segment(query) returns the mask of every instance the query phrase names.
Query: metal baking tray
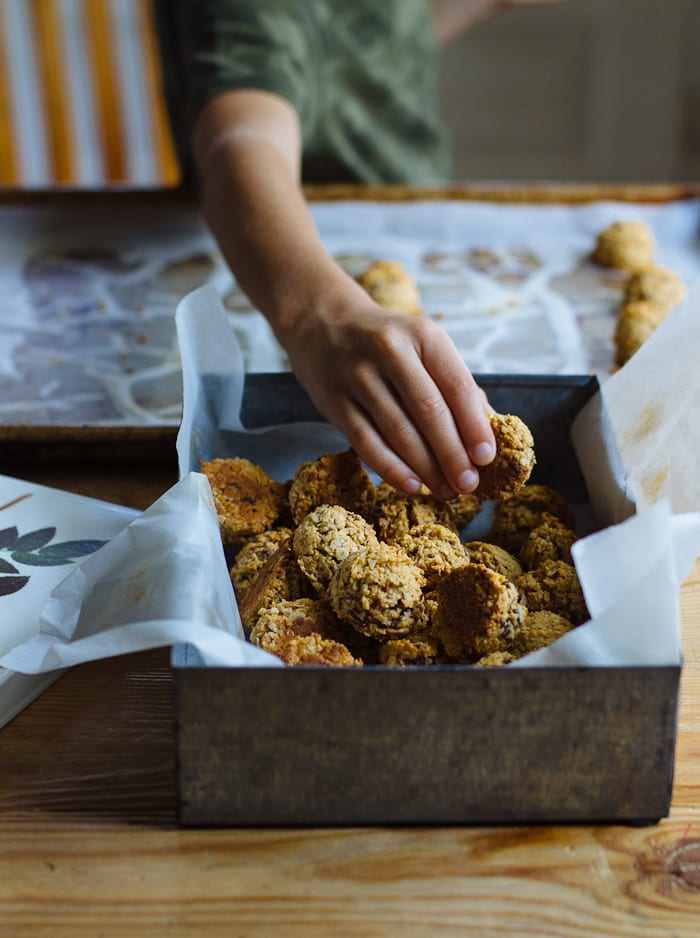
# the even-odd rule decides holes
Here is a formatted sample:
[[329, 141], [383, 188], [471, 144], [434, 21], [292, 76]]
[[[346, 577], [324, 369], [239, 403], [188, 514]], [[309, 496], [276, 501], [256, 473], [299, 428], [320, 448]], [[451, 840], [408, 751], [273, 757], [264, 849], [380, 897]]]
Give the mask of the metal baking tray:
[[[179, 821], [182, 825], [257, 826], [596, 822], [653, 823], [669, 813], [673, 772], [680, 666], [482, 669], [459, 665], [406, 668], [369, 667], [362, 669], [205, 667], [191, 646], [173, 648]], [[589, 498], [568, 434], [573, 419], [599, 387], [595, 376], [483, 376], [477, 376], [496, 411], [517, 413], [533, 430], [538, 461], [531, 481], [553, 485], [578, 509], [585, 509]], [[291, 375], [248, 375], [241, 418], [248, 428], [298, 420], [322, 419]]]

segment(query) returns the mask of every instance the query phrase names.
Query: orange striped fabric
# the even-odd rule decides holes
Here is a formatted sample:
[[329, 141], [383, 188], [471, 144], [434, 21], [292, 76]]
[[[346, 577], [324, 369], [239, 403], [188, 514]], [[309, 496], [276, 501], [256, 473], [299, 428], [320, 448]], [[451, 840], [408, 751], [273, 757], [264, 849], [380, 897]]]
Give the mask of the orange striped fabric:
[[22, 189], [65, 187], [94, 188], [117, 186], [161, 188], [179, 184], [181, 176], [169, 128], [161, 84], [159, 52], [150, 0], [0, 0], [0, 187]]

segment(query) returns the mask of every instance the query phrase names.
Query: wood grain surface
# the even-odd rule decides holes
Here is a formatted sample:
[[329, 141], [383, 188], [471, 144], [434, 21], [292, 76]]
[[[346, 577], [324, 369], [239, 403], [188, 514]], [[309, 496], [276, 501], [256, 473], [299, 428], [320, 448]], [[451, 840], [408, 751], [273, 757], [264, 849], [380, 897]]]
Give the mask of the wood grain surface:
[[[685, 653], [673, 804], [670, 817], [648, 827], [605, 826], [294, 829], [177, 829], [172, 688], [167, 649], [89, 663], [70, 671], [0, 732], [0, 937], [87, 936], [305, 936], [524, 936], [562, 938], [570, 936], [641, 936], [697, 938], [700, 922], [700, 562], [681, 590]], [[118, 467], [89, 467], [57, 475], [41, 465], [23, 475], [40, 482], [59, 481], [64, 488], [144, 507], [171, 484], [174, 467], [159, 463], [134, 478]]]
[[[696, 938], [700, 933], [700, 561], [685, 583], [681, 593], [685, 662], [682, 676], [675, 778], [671, 816], [649, 827], [606, 826], [293, 829], [273, 830], [177, 829], [172, 687], [167, 649], [89, 663], [68, 672], [0, 732], [0, 938], [52, 938], [198, 936], [314, 938], [468, 936], [483, 938], [601, 938]], [[8, 435], [0, 472], [138, 508], [145, 508], [177, 479], [174, 459], [154, 459], [135, 468], [125, 461], [76, 462], [49, 450], [45, 460], [11, 447]], [[467, 198], [516, 201], [585, 201], [602, 198], [652, 202], [698, 195], [697, 187], [487, 187], [434, 190], [330, 188], [309, 190], [309, 198]], [[131, 193], [134, 199], [172, 203], [173, 195]], [[43, 196], [2, 199], [12, 203], [46, 203]]]

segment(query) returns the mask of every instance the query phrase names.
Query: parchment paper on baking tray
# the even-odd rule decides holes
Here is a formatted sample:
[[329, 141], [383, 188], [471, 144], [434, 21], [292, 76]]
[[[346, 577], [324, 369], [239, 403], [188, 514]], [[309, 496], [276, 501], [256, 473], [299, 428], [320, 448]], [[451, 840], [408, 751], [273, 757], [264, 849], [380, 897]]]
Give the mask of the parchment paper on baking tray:
[[[264, 317], [251, 304], [232, 277], [197, 209], [173, 206], [139, 206], [129, 201], [111, 204], [107, 213], [99, 204], [71, 206], [70, 224], [66, 224], [65, 206], [0, 206], [0, 391], [0, 424], [20, 432], [25, 426], [120, 427], [178, 426], [182, 397], [173, 310], [185, 293], [201, 285], [212, 285], [222, 299], [242, 351], [246, 372], [286, 371], [290, 365]], [[424, 313], [443, 325], [474, 373], [610, 374], [614, 356], [612, 336], [625, 278], [589, 260], [598, 233], [612, 222], [634, 218], [652, 228], [657, 244], [655, 263], [674, 270], [689, 286], [700, 273], [700, 200], [691, 198], [659, 202], [592, 201], [576, 204], [426, 200], [312, 202], [311, 210], [325, 248], [348, 273], [356, 275], [372, 260], [383, 258], [402, 262], [419, 286]]]
[[[155, 646], [190, 643], [208, 665], [280, 666], [280, 661], [245, 642], [218, 532], [218, 525], [208, 482], [196, 469], [200, 457], [246, 455], [282, 481], [290, 477], [302, 460], [348, 447], [344, 437], [325, 423], [285, 424], [248, 432], [239, 419], [244, 381], [241, 351], [216, 291], [205, 286], [188, 295], [178, 307], [177, 321], [184, 373], [184, 413], [178, 441], [181, 481], [131, 524], [57, 586], [41, 615], [40, 631], [0, 659], [0, 665], [29, 674]], [[700, 550], [700, 498], [692, 473], [665, 471], [663, 484], [651, 491], [643, 480], [676, 464], [674, 459], [700, 453], [692, 402], [697, 399], [697, 375], [683, 370], [692, 363], [691, 347], [697, 348], [700, 289], [696, 286], [682, 306], [610, 384], [610, 413], [601, 424], [606, 402], [594, 398], [578, 418], [574, 436], [602, 529], [576, 543], [574, 557], [592, 619], [548, 647], [513, 663], [510, 667], [558, 665], [601, 665], [678, 664], [681, 660], [678, 589]], [[640, 415], [664, 400], [673, 388], [673, 429], [640, 423]], [[642, 507], [630, 517], [609, 526], [605, 513], [631, 506], [642, 494]], [[644, 444], [630, 450], [626, 440], [638, 441], [642, 425]], [[672, 369], [680, 370], [669, 385], [666, 378]]]

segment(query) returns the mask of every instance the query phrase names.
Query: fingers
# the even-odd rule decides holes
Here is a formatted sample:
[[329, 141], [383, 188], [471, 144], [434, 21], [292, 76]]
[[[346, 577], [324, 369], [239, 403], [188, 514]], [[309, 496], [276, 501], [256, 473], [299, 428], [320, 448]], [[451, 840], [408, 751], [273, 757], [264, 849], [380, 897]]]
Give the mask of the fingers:
[[[416, 343], [412, 356], [403, 349], [398, 355], [387, 349], [384, 353], [389, 378], [397, 396], [414, 426], [414, 434], [421, 438], [420, 465], [412, 461], [410, 440], [404, 431], [400, 437], [385, 430], [384, 422], [377, 425], [406, 462], [423, 475], [424, 481], [438, 495], [450, 499], [460, 492], [472, 492], [478, 485], [478, 467], [489, 463], [495, 455], [495, 442], [487, 414], [490, 409], [484, 393], [478, 386], [447, 335], [431, 321], [427, 320], [412, 331]], [[429, 454], [427, 463], [424, 454], [425, 450]]]
[[485, 395], [477, 385], [446, 332], [426, 317], [408, 317], [384, 312], [364, 317], [357, 315], [348, 323], [324, 322], [288, 351], [293, 368], [323, 415], [343, 432], [361, 460], [382, 478], [404, 492], [416, 492], [423, 483], [443, 499], [451, 499], [459, 493], [473, 491], [478, 485], [478, 467], [491, 461], [495, 452], [495, 443], [487, 415], [491, 410]]
[[[417, 491], [422, 483], [445, 498], [455, 497], [456, 490], [445, 476], [429, 442], [424, 438], [413, 416], [406, 411], [407, 395], [394, 390], [376, 371], [368, 371], [354, 386], [356, 408], [345, 413], [346, 434], [357, 453], [387, 481], [404, 491]], [[420, 364], [416, 356], [415, 368], [416, 372]]]
[[[390, 389], [377, 378], [372, 384], [371, 378], [377, 371], [370, 363], [359, 365], [347, 361], [344, 368], [334, 365], [329, 371], [327, 364], [336, 360], [333, 356], [324, 355], [314, 360], [312, 356], [302, 355], [291, 360], [295, 374], [306, 390], [321, 414], [342, 432], [363, 463], [396, 488], [412, 495], [421, 489], [425, 472], [414, 469], [415, 465], [425, 466], [430, 458], [412, 423], [401, 410]], [[387, 443], [387, 436], [392, 436], [392, 428], [405, 427], [405, 446], [395, 440], [393, 444]], [[414, 451], [417, 444], [425, 450], [425, 454], [416, 458]], [[369, 413], [383, 414], [379, 420], [370, 418]], [[371, 390], [363, 388], [366, 381], [371, 385]], [[407, 454], [408, 462], [400, 456], [401, 452]]]
[[[486, 465], [492, 461], [496, 452], [496, 445], [488, 414], [492, 411], [485, 394], [476, 382], [451, 342], [447, 341], [441, 344], [439, 358], [435, 355], [436, 347], [431, 345], [425, 349], [424, 362], [452, 415], [460, 440], [466, 449], [470, 460], [476, 467]], [[448, 478], [452, 478], [449, 467], [441, 463]]]
[[[423, 483], [430, 485], [425, 479], [427, 473], [417, 472], [414, 468], [399, 457], [397, 450], [387, 443], [386, 437], [375, 427], [374, 423], [361, 408], [357, 408], [349, 417], [345, 429], [341, 426], [350, 444], [360, 459], [381, 478], [399, 490], [409, 494], [416, 494], [421, 490]], [[413, 463], [415, 453], [409, 452], [409, 457]]]
[[[306, 386], [321, 414], [344, 434], [362, 462], [394, 487], [409, 494], [416, 494], [423, 485], [425, 473], [411, 467], [422, 462], [421, 457], [415, 458], [414, 448], [416, 443], [415, 431], [406, 417], [397, 416], [395, 426], [402, 421], [410, 430], [410, 443], [406, 446], [388, 444], [387, 435], [379, 426], [391, 427], [393, 418], [388, 414], [378, 422], [370, 418], [365, 408], [356, 401], [355, 396], [345, 393], [329, 393], [326, 387], [320, 395], [316, 395], [312, 386]], [[369, 403], [370, 411], [377, 400], [377, 406], [386, 405], [387, 398], [392, 399], [391, 392], [384, 388], [375, 395], [362, 395]], [[411, 463], [405, 462], [399, 455], [399, 451], [407, 451]], [[396, 414], [400, 410], [397, 405]]]

